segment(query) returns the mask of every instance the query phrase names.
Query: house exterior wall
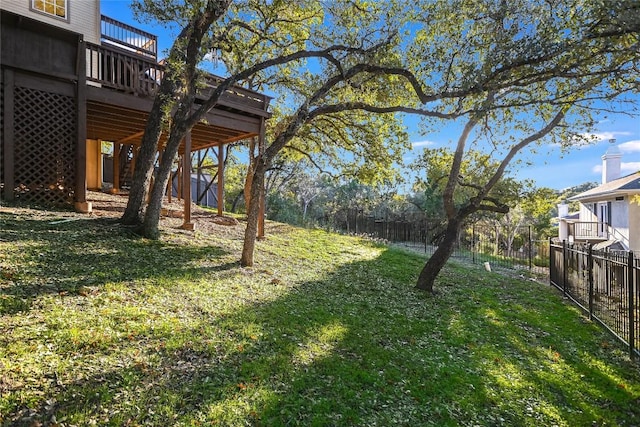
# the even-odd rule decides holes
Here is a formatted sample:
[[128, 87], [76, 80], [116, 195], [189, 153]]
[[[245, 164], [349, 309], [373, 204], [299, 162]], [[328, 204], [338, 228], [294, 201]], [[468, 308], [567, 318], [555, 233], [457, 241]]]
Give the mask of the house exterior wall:
[[613, 238], [627, 242], [629, 238], [629, 208], [628, 197], [624, 197], [626, 199], [621, 201], [617, 200], [611, 200], [611, 212], [609, 213], [611, 216], [611, 225], [615, 231]]
[[640, 253], [640, 202], [631, 201], [628, 205], [629, 217], [629, 249], [637, 254]]
[[593, 203], [587, 203], [589, 204], [581, 203], [580, 202], [579, 219], [582, 222], [597, 222], [598, 220], [593, 211], [592, 210]]
[[100, 44], [101, 33], [100, 18], [101, 20], [100, 7], [100, 0], [68, 0], [68, 19], [64, 20], [42, 13], [32, 10], [30, 6], [32, 0], [2, 0], [0, 3], [0, 9], [6, 10], [36, 20], [71, 31], [82, 34], [85, 41], [97, 44]]
[[[610, 225], [610, 238], [621, 241], [627, 245], [631, 234], [630, 225], [634, 223], [630, 216], [630, 212], [629, 197], [625, 195], [624, 200], [617, 200], [613, 197], [606, 199], [587, 201], [580, 204], [579, 222], [602, 222], [602, 218], [599, 218], [600, 206], [603, 204], [609, 204], [610, 208], [608, 221]], [[596, 205], [596, 210], [594, 213], [594, 205]]]

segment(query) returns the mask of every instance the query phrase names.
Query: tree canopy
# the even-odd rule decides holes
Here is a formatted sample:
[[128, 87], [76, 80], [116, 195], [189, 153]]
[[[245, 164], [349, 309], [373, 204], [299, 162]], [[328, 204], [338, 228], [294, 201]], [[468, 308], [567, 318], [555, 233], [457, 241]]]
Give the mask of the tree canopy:
[[[395, 113], [416, 114], [423, 118], [424, 132], [431, 132], [454, 120], [462, 131], [452, 139], [450, 157], [440, 165], [442, 204], [447, 223], [446, 236], [419, 276], [418, 287], [431, 292], [436, 277], [449, 256], [457, 232], [468, 217], [482, 211], [507, 213], [510, 206], [498, 197], [505, 174], [522, 152], [547, 142], [571, 146], [594, 122], [594, 112], [628, 107], [626, 94], [638, 91], [640, 8], [636, 1], [564, 0], [455, 0], [444, 2], [410, 2], [405, 0], [326, 2], [308, 0], [294, 3], [275, 0], [219, 1], [164, 1], [158, 4], [139, 0], [139, 9], [153, 16], [182, 23], [184, 28], [171, 51], [173, 84], [164, 85], [158, 99], [181, 87], [180, 106], [170, 119], [170, 140], [178, 140], [217, 102], [221, 93], [233, 84], [246, 83], [255, 89], [278, 93], [278, 116], [272, 121], [267, 146], [256, 156], [251, 173], [251, 193], [242, 265], [252, 265], [260, 191], [265, 182], [265, 174], [277, 156], [287, 149], [315, 161], [319, 158], [372, 182], [383, 179], [406, 145], [406, 136]], [[197, 87], [195, 64], [213, 50], [225, 66], [228, 75], [207, 101], [193, 109], [193, 94]], [[159, 206], [162, 193], [152, 194], [152, 205]], [[151, 218], [151, 231], [157, 226], [157, 219]], [[465, 170], [468, 157], [475, 166]]]

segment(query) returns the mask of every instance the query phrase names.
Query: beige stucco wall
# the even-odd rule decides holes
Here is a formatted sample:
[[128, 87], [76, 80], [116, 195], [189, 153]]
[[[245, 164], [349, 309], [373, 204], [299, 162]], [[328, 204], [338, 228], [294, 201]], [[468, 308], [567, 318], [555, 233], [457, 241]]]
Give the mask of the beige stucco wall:
[[597, 221], [597, 217], [595, 216], [590, 208], [593, 204], [594, 203], [580, 203], [579, 217], [579, 221], [584, 222], [595, 222]]
[[102, 186], [102, 168], [101, 141], [97, 140], [87, 140], [86, 161], [86, 174], [87, 188], [93, 190], [99, 190]]
[[636, 201], [632, 199], [629, 205], [629, 245], [631, 250], [637, 253], [640, 253], [640, 202]]
[[21, 15], [55, 26], [78, 33], [84, 34], [84, 40], [96, 44], [100, 44], [100, 0], [68, 0], [68, 20], [63, 20], [47, 14], [40, 13], [31, 9], [30, 7], [32, 0], [0, 0], [0, 9], [6, 10]]

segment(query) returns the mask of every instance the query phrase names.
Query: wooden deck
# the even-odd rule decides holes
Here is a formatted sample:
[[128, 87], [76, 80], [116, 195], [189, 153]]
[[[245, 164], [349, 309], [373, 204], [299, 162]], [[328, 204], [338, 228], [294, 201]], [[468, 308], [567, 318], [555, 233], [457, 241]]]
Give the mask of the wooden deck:
[[[140, 143], [147, 117], [164, 72], [164, 66], [148, 56], [137, 54], [115, 46], [95, 45], [86, 43], [87, 95], [87, 138], [106, 140], [135, 145]], [[263, 94], [237, 86], [225, 93], [203, 122], [196, 125], [192, 131], [192, 150], [195, 151], [213, 146], [229, 143], [259, 135], [262, 120], [270, 116], [267, 110], [271, 98]], [[196, 102], [201, 104], [223, 79], [209, 74], [206, 79], [206, 86], [199, 95]]]

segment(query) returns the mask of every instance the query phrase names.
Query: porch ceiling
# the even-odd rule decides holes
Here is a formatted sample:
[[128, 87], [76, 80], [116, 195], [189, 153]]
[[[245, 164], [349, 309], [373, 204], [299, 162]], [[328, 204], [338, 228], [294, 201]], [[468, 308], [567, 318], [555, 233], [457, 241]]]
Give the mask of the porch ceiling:
[[[140, 146], [147, 119], [148, 113], [139, 110], [93, 101], [87, 101], [87, 138]], [[191, 131], [191, 151], [197, 151], [206, 148], [230, 143], [259, 135], [259, 119], [243, 118], [238, 123], [237, 118], [229, 117], [229, 112], [212, 110], [207, 120], [208, 123], [198, 123]], [[160, 140], [161, 146], [166, 143], [167, 136], [164, 132]], [[227, 123], [235, 128], [221, 126], [214, 123]], [[179, 151], [183, 151], [184, 144], [181, 144]]]

